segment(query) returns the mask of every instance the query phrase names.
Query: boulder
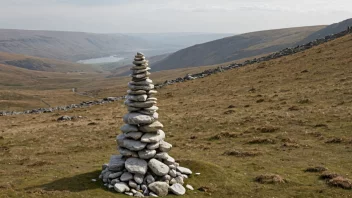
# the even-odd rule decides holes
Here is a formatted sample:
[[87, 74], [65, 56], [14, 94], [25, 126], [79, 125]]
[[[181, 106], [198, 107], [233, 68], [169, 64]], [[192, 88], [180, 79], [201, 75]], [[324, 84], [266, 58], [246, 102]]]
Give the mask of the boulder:
[[166, 196], [168, 194], [169, 186], [167, 183], [163, 182], [154, 182], [148, 185], [148, 186], [151, 191], [153, 191], [156, 195], [161, 196]]
[[[139, 174], [143, 175], [146, 174], [148, 166], [148, 164], [145, 160], [137, 158], [128, 158], [125, 163], [125, 166], [128, 171], [129, 172], [135, 174]], [[138, 183], [137, 180], [136, 182]]]
[[167, 174], [168, 174], [169, 170], [169, 167], [165, 164], [155, 159], [151, 159], [148, 163], [148, 167], [150, 168], [152, 172], [158, 176], [163, 176]]

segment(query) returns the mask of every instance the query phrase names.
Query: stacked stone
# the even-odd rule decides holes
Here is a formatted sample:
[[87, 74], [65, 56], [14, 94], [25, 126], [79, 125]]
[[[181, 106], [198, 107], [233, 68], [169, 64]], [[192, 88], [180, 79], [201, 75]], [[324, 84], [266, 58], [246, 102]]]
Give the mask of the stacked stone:
[[103, 170], [100, 177], [108, 188], [113, 189], [120, 193], [124, 193], [127, 195], [139, 197], [150, 196], [156, 197], [159, 196], [165, 196], [170, 192], [177, 195], [183, 195], [186, 191], [183, 185], [185, 180], [192, 172], [188, 168], [180, 167], [168, 153], [171, 149], [172, 145], [165, 141], [165, 134], [163, 130], [163, 124], [158, 121], [157, 105], [157, 99], [153, 96], [158, 92], [154, 90], [153, 82], [149, 77], [149, 71], [148, 62], [142, 53], [137, 53], [134, 60], [134, 65], [131, 69], [132, 71], [132, 80], [128, 85], [129, 88], [125, 103], [129, 112], [122, 118], [125, 123], [120, 129], [123, 133], [118, 135], [116, 139], [120, 155], [115, 155], [111, 156], [109, 164], [103, 165]]

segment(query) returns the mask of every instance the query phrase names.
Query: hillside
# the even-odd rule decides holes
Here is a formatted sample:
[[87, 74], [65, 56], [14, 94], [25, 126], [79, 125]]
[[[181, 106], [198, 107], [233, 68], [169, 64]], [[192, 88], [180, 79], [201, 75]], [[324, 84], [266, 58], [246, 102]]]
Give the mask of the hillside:
[[165, 59], [153, 65], [151, 70], [156, 71], [180, 68], [217, 64], [254, 56], [270, 53], [291, 46], [305, 38], [309, 35], [325, 27], [326, 26], [312, 26], [310, 27], [305, 27], [271, 30], [249, 33], [238, 35], [217, 40], [202, 44], [197, 45], [175, 52]]
[[[325, 180], [319, 179], [325, 167], [331, 173], [336, 173], [351, 180], [351, 155], [352, 83], [352, 34], [344, 37], [297, 54], [216, 74], [206, 78], [171, 85], [159, 90], [158, 98], [159, 114], [169, 141], [174, 146], [170, 154], [180, 161], [184, 165], [201, 174], [186, 181], [197, 189], [186, 193], [185, 198], [220, 197], [226, 198], [239, 197], [333, 197], [337, 198], [350, 196], [351, 190], [328, 184]], [[116, 197], [116, 194], [105, 189], [100, 182], [94, 182], [90, 180], [98, 177], [101, 167], [110, 154], [116, 153], [115, 138], [122, 123], [122, 116], [127, 112], [122, 102], [117, 102], [84, 109], [76, 109], [68, 112], [0, 117], [0, 124], [3, 128], [0, 140], [0, 162], [1, 166], [0, 193], [6, 197]], [[255, 182], [256, 177], [270, 173], [280, 175], [286, 183], [266, 184]], [[56, 122], [57, 117], [64, 115], [83, 117], [67, 122]]]
[[318, 31], [313, 33], [299, 43], [302, 44], [310, 42], [317, 39], [322, 38], [329, 35], [338, 33], [343, 31], [347, 29], [348, 26], [352, 26], [352, 18], [350, 19], [348, 19], [341, 22], [332, 24]]
[[97, 72], [97, 70], [88, 65], [79, 64], [63, 61], [51, 59], [29, 56], [18, 54], [13, 54], [2, 52], [0, 52], [0, 64], [13, 66], [16, 67], [32, 70], [40, 71], [59, 72]]
[[125, 53], [131, 50], [150, 48], [152, 45], [141, 39], [134, 37], [121, 34], [99, 34], [79, 32], [44, 31], [24, 30], [18, 30], [0, 29], [0, 51], [4, 52], [20, 54], [24, 54], [32, 56], [36, 56], [46, 58], [74, 61], [105, 56], [108, 56], [119, 53]]

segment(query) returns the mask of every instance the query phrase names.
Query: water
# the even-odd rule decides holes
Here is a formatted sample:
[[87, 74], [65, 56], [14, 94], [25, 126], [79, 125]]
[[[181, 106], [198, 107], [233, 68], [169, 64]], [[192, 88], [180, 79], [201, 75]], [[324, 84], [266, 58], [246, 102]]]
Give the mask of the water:
[[123, 60], [126, 58], [117, 57], [116, 55], [112, 55], [112, 56], [97, 58], [83, 60], [79, 60], [78, 63], [87, 64], [96, 64], [105, 63], [118, 62]]

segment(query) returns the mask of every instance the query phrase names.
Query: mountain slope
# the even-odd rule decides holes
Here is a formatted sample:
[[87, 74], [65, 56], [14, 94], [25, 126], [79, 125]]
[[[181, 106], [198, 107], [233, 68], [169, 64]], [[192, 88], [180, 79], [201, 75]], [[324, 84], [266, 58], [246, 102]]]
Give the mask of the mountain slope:
[[[352, 190], [340, 188], [336, 185], [328, 185], [326, 181], [320, 179], [322, 172], [307, 172], [307, 168], [324, 167], [330, 172], [351, 179], [352, 172], [351, 168], [352, 94], [352, 34], [300, 53], [259, 64], [255, 64], [183, 83], [174, 84], [158, 90], [159, 119], [163, 124], [167, 139], [173, 146], [170, 154], [182, 165], [190, 168], [195, 173], [201, 173], [187, 179], [187, 183], [200, 190], [187, 191], [184, 198], [198, 198], [219, 197], [223, 198], [244, 197], [326, 197], [338, 198], [350, 196]], [[122, 117], [128, 109], [120, 102], [116, 102], [85, 109], [75, 109], [71, 111], [47, 114], [0, 117], [0, 124], [3, 128], [0, 141], [1, 155], [0, 162], [3, 169], [0, 179], [0, 194], [9, 197], [28, 197], [40, 195], [47, 197], [104, 197], [113, 198], [117, 195], [105, 189], [100, 182], [90, 182], [100, 174], [101, 164], [106, 163], [109, 155], [116, 153], [116, 138], [118, 128], [123, 125]], [[277, 174], [285, 179], [285, 183], [267, 184], [255, 182], [255, 178], [267, 174]], [[63, 115], [82, 117], [73, 121], [59, 122], [54, 120]]]
[[14, 54], [2, 52], [0, 52], [0, 64], [13, 66], [16, 67], [32, 70], [40, 71], [59, 72], [96, 72], [97, 70], [88, 65], [79, 64], [58, 60], [29, 56], [18, 54]]
[[19, 30], [0, 29], [0, 51], [4, 52], [22, 54], [47, 58], [75, 61], [104, 56], [125, 52], [142, 48], [148, 48], [152, 46], [149, 43], [141, 39], [134, 37], [121, 34], [99, 34], [79, 32], [48, 31]]
[[335, 23], [324, 28], [310, 35], [306, 38], [300, 42], [301, 44], [310, 42], [311, 41], [321, 38], [322, 38], [329, 35], [338, 33], [343, 31], [347, 29], [348, 26], [352, 26], [352, 18], [351, 18], [338, 23]]
[[188, 67], [216, 64], [241, 59], [247, 57], [251, 57], [276, 51], [288, 47], [301, 40], [312, 33], [321, 29], [326, 26], [312, 26], [310, 27], [304, 27], [283, 29], [263, 31], [243, 34], [231, 37], [224, 38], [206, 43], [193, 46], [179, 51], [172, 54], [167, 58], [153, 65], [151, 70], [156, 71]]

